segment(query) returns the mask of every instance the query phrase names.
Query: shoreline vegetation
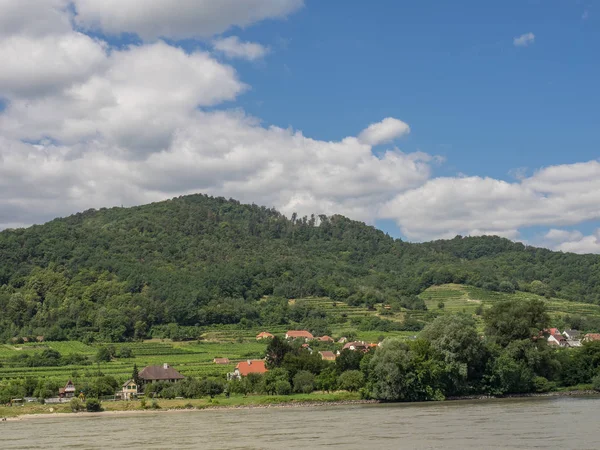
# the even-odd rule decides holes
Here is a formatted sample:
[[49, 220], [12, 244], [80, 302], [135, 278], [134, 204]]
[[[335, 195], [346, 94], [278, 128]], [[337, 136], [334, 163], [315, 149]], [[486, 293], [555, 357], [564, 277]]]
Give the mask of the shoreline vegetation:
[[[236, 410], [276, 408], [296, 408], [300, 407], [309, 408], [332, 406], [386, 404], [407, 405], [425, 404], [433, 402], [388, 402], [377, 400], [360, 399], [359, 393], [339, 392], [338, 393], [283, 396], [268, 396], [264, 395], [212, 399], [177, 399], [173, 400], [165, 399], [158, 399], [159, 408], [141, 408], [141, 401], [118, 401], [102, 402], [103, 412], [72, 412], [68, 403], [56, 405], [30, 405], [7, 407], [0, 407], [0, 420], [13, 421], [52, 418], [67, 416], [74, 417], [105, 417], [113, 415], [126, 416], [153, 413], [167, 413], [191, 411]], [[600, 393], [591, 389], [569, 390], [540, 393], [509, 394], [500, 396], [486, 395], [459, 396], [446, 398], [440, 402], [477, 401], [554, 398], [573, 397], [600, 397]]]

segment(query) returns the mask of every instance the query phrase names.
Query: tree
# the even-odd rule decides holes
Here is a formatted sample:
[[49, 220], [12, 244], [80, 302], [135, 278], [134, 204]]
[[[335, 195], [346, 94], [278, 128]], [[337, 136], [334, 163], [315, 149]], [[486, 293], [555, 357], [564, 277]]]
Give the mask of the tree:
[[355, 351], [347, 349], [343, 349], [340, 353], [336, 359], [335, 364], [336, 370], [338, 374], [342, 373], [349, 370], [359, 370], [361, 361], [365, 355], [365, 353], [357, 350]]
[[486, 326], [486, 335], [503, 347], [513, 341], [527, 339], [531, 339], [538, 336], [540, 332], [548, 326], [549, 318], [546, 307], [543, 301], [535, 299], [529, 300], [521, 300], [515, 299], [495, 303], [493, 306], [484, 313], [484, 319]]
[[423, 340], [418, 340], [406, 343], [396, 339], [387, 339], [371, 359], [367, 389], [368, 395], [372, 398], [389, 401], [410, 401], [439, 400], [444, 398], [443, 385], [443, 365], [433, 357], [433, 351], [429, 343]]
[[323, 370], [320, 374], [315, 377], [315, 386], [317, 390], [325, 391], [329, 392], [333, 391], [337, 389], [337, 374], [335, 368], [330, 367]]
[[342, 373], [339, 377], [338, 382], [340, 389], [346, 390], [350, 392], [354, 392], [357, 391], [364, 386], [365, 382], [363, 373], [357, 370], [350, 370]]
[[307, 394], [313, 391], [314, 389], [315, 376], [311, 372], [304, 370], [297, 372], [293, 379], [293, 386], [294, 392], [303, 393]]
[[280, 367], [282, 365], [284, 358], [286, 354], [292, 351], [291, 345], [286, 341], [275, 335], [274, 338], [270, 340], [266, 350], [266, 364], [269, 369], [274, 368]]
[[445, 366], [446, 388], [447, 393], [453, 395], [465, 394], [474, 389], [484, 373], [488, 357], [488, 352], [476, 329], [475, 321], [470, 317], [462, 314], [439, 316], [421, 332], [420, 336], [428, 341]]
[[102, 346], [97, 350], [96, 357], [96, 361], [101, 362], [110, 362], [114, 356], [114, 352], [107, 346]]
[[208, 395], [211, 399], [220, 394], [224, 392], [224, 385], [220, 382], [214, 379], [204, 378], [200, 383], [201, 391], [204, 395]]
[[[267, 372], [262, 376], [263, 388], [264, 392], [270, 395], [277, 393], [278, 381], [284, 381], [289, 384], [289, 375], [286, 369], [279, 368], [275, 368]], [[290, 388], [291, 391], [291, 385]]]
[[132, 378], [135, 383], [138, 387], [139, 390], [142, 383], [142, 381], [139, 375], [139, 373], [138, 368], [136, 363], [134, 363], [132, 374]]
[[286, 380], [280, 379], [282, 380], [277, 380], [275, 383], [275, 391], [277, 395], [287, 395], [291, 394], [292, 390], [291, 384]]

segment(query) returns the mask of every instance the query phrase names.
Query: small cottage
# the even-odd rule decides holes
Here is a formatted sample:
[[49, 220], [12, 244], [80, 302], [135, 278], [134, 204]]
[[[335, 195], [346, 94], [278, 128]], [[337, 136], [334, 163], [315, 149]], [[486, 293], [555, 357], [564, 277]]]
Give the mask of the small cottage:
[[267, 339], [271, 339], [275, 336], [274, 335], [268, 332], [260, 332], [256, 337], [257, 340]]
[[265, 365], [265, 360], [248, 360], [247, 361], [243, 361], [237, 364], [235, 369], [233, 373], [228, 374], [228, 379], [240, 379], [252, 373], [263, 374], [267, 372], [268, 370]]
[[329, 361], [335, 361], [336, 359], [336, 354], [331, 351], [319, 351], [319, 355], [321, 356], [322, 360]]
[[289, 340], [290, 339], [303, 339], [306, 341], [314, 339], [314, 336], [309, 332], [305, 330], [291, 330], [286, 333], [285, 338]]
[[227, 358], [214, 358], [213, 362], [216, 364], [222, 365], [226, 365], [230, 363], [230, 360]]
[[60, 388], [59, 389], [59, 398], [70, 398], [74, 397], [75, 393], [75, 387], [71, 380], [69, 380], [65, 386], [66, 387]]
[[138, 387], [136, 383], [133, 379], [129, 379], [131, 380], [126, 381], [122, 386], [121, 398], [124, 400], [130, 400], [138, 395]]
[[369, 344], [368, 344], [363, 341], [357, 342], [359, 341], [353, 341], [355, 342], [350, 342], [346, 343], [343, 347], [343, 350], [346, 349], [353, 351], [362, 351], [367, 352], [370, 348]]

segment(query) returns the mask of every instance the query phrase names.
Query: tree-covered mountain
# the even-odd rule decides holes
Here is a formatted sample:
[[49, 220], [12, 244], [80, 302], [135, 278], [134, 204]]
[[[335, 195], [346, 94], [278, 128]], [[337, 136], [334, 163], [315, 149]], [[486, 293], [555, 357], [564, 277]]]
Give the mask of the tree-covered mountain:
[[370, 226], [340, 216], [289, 218], [272, 209], [204, 195], [192, 195], [139, 207], [90, 210], [28, 229], [6, 230], [0, 233], [0, 339], [36, 334], [57, 335], [79, 338], [99, 333], [100, 338], [115, 340], [146, 336], [151, 328], [169, 324], [200, 326], [215, 324], [271, 324], [319, 318], [319, 312], [290, 308], [286, 299], [311, 296], [327, 296], [353, 304], [396, 303], [407, 309], [425, 308], [416, 295], [431, 285], [449, 283], [469, 284], [491, 290], [512, 291], [516, 289], [590, 303], [600, 303], [600, 256], [567, 254], [528, 246], [497, 237], [470, 237], [416, 244], [396, 240]]

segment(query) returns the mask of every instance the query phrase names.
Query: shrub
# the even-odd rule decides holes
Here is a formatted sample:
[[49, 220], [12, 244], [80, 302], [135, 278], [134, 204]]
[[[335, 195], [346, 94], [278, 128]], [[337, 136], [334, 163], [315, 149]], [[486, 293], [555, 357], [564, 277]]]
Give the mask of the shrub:
[[547, 380], [545, 377], [538, 376], [533, 379], [534, 391], [538, 393], [543, 393], [552, 391], [555, 387], [555, 384]]
[[83, 403], [80, 399], [76, 398], [72, 398], [69, 403], [70, 406], [72, 411], [75, 412], [84, 411], [85, 407]]
[[151, 409], [160, 409], [160, 406], [156, 400], [152, 400], [151, 407], [150, 405]]
[[87, 412], [99, 412], [103, 410], [101, 406], [101, 401], [100, 403], [99, 399], [94, 398], [90, 398], [86, 400], [86, 402], [85, 407]]
[[277, 395], [287, 395], [291, 394], [292, 389], [290, 384], [288, 381], [282, 380], [278, 380], [275, 384], [275, 391]]
[[141, 399], [140, 403], [140, 407], [143, 409], [146, 409], [147, 405], [147, 403], [145, 399]]
[[600, 392], [600, 374], [592, 379], [592, 385], [593, 389]]

